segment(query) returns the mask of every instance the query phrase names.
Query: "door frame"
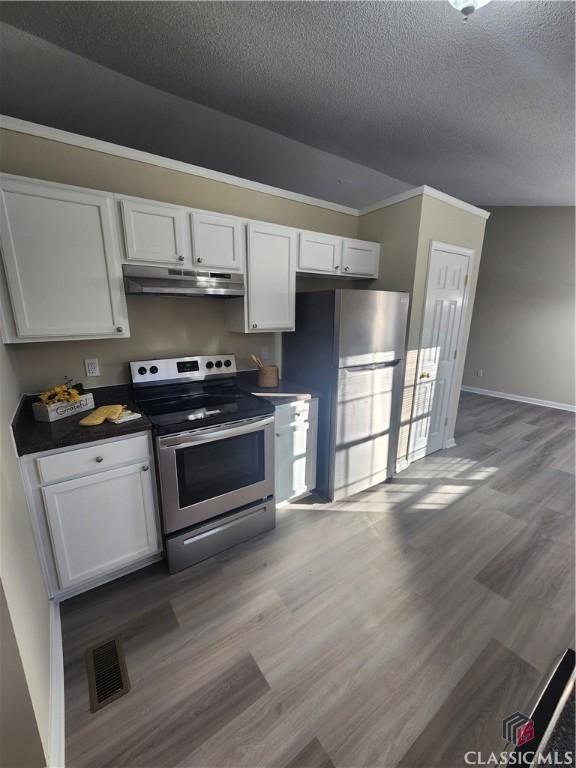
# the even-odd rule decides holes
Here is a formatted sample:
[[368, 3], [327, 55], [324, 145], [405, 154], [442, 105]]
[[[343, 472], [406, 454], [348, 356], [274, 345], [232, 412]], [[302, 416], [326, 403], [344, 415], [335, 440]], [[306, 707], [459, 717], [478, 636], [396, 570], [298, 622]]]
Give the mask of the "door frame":
[[[458, 334], [456, 362], [460, 360], [464, 351], [465, 331], [465, 321], [469, 307], [472, 281], [471, 276], [475, 267], [476, 250], [435, 240], [430, 240], [426, 262], [426, 273], [425, 290], [423, 300], [423, 309], [420, 324], [418, 342], [418, 353], [416, 363], [416, 375], [420, 366], [421, 348], [425, 318], [430, 276], [431, 254], [436, 250], [460, 255], [468, 258], [467, 278], [462, 303], [462, 309]], [[421, 450], [412, 450], [412, 431], [415, 402], [415, 397], [413, 397], [410, 418], [410, 428], [406, 466], [428, 454]], [[455, 401], [459, 396], [460, 389], [455, 387], [455, 377], [453, 373], [449, 388], [448, 405], [448, 413], [452, 410]], [[449, 421], [444, 426], [442, 442], [442, 450], [452, 447], [456, 444], [453, 436], [448, 436]], [[412, 386], [415, 388], [416, 378]]]

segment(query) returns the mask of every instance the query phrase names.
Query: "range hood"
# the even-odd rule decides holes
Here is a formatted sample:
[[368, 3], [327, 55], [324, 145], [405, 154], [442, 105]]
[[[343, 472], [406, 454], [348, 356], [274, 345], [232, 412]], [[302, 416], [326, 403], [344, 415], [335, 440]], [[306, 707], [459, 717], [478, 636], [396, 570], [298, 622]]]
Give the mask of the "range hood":
[[124, 264], [123, 269], [125, 290], [126, 294], [173, 296], [184, 297], [213, 296], [227, 297], [234, 296], [243, 296], [245, 292], [244, 278], [242, 274], [202, 270], [190, 270], [178, 268]]

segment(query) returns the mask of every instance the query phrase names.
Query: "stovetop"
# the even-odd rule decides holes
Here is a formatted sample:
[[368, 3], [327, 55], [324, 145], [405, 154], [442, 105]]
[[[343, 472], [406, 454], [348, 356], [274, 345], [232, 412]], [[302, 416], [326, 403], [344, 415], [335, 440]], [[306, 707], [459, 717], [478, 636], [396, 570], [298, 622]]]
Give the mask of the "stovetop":
[[157, 435], [175, 434], [183, 431], [271, 414], [274, 412], [274, 406], [263, 398], [244, 392], [238, 388], [227, 387], [214, 390], [145, 400], [138, 400], [138, 393], [135, 398], [142, 412], [149, 418]]
[[163, 359], [134, 362], [130, 364], [133, 386], [133, 398], [139, 409], [147, 416], [153, 427], [154, 432], [159, 435], [173, 434], [214, 425], [272, 414], [274, 410], [273, 404], [240, 388], [237, 383], [235, 359], [233, 355], [213, 355], [171, 359]]

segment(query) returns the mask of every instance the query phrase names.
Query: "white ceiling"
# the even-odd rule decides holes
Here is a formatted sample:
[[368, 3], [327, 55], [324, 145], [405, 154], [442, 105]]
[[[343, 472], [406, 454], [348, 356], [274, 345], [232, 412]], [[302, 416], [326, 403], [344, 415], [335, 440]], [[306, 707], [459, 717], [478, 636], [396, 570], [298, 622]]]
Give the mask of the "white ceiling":
[[[574, 6], [573, 2], [494, 1], [465, 23], [446, 0], [409, 2], [394, 0], [386, 2], [114, 2], [2, 3], [0, 19], [141, 82], [239, 118], [413, 184], [427, 184], [472, 202], [488, 205], [557, 205], [573, 203], [574, 171]], [[115, 114], [111, 107], [107, 122], [113, 135]], [[10, 103], [11, 114], [18, 116], [19, 104]], [[30, 119], [33, 106], [28, 103], [26, 118]], [[58, 96], [58, 81], [53, 82], [54, 95]], [[58, 127], [67, 128], [64, 114]]]

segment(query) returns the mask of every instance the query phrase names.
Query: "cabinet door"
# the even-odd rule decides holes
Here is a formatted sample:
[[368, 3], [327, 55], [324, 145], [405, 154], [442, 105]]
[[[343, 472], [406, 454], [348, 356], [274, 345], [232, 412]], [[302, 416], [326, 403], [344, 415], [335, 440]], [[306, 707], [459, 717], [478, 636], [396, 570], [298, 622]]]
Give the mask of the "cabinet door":
[[186, 210], [178, 206], [151, 201], [130, 199], [121, 199], [121, 204], [126, 250], [127, 261], [163, 265], [191, 265], [190, 246], [186, 231]]
[[351, 276], [370, 277], [376, 278], [378, 276], [379, 268], [380, 245], [376, 243], [348, 239], [343, 242], [342, 268], [343, 274]]
[[331, 275], [338, 274], [341, 267], [342, 247], [342, 239], [311, 232], [301, 232], [299, 236], [298, 271]]
[[229, 272], [242, 272], [244, 268], [243, 239], [243, 221], [229, 217], [198, 213], [191, 213], [193, 262], [203, 268], [225, 270]]
[[275, 426], [276, 441], [275, 446], [275, 490], [276, 504], [305, 494], [313, 490], [316, 485], [317, 419], [317, 399], [312, 399], [309, 403], [309, 418], [303, 421], [290, 405], [282, 406], [276, 409]]
[[141, 463], [43, 487], [42, 491], [60, 583], [62, 589], [111, 572], [159, 551], [159, 546], [154, 503], [153, 474], [150, 465]]
[[129, 335], [122, 281], [118, 234], [112, 194], [22, 179], [3, 177], [1, 181], [0, 220], [4, 265], [15, 325], [15, 340], [46, 340], [57, 338], [124, 336]]
[[271, 225], [249, 223], [247, 227], [247, 331], [285, 331], [294, 329], [295, 299], [296, 232], [291, 230]]

